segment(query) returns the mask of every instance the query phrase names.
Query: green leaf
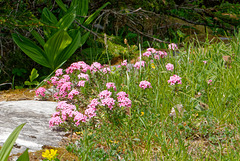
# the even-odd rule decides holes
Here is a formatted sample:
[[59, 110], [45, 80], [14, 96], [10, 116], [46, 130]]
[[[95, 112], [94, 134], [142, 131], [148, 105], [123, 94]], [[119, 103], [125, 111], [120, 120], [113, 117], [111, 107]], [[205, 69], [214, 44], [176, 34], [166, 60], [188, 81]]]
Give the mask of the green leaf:
[[81, 39], [80, 44], [80, 48], [84, 43], [85, 45], [85, 43], [89, 36], [90, 32], [88, 32], [82, 36]]
[[85, 18], [83, 17], [87, 16], [88, 12], [88, 8], [89, 0], [80, 0], [82, 1], [78, 0], [72, 0], [72, 2], [70, 6], [72, 7], [76, 7], [76, 14], [80, 16], [83, 16], [79, 18], [79, 19], [81, 23], [82, 24]]
[[10, 135], [5, 142], [3, 146], [0, 151], [0, 161], [7, 161], [10, 153], [15, 142], [21, 130], [26, 123], [24, 123], [20, 125], [16, 128], [15, 129]]
[[99, 14], [103, 8], [104, 8], [109, 4], [111, 3], [109, 2], [106, 3], [98, 9], [97, 8], [97, 12], [96, 10], [92, 15], [90, 15], [84, 23], [83, 25], [85, 25], [85, 26], [90, 24]]
[[36, 39], [40, 44], [42, 47], [44, 46], [45, 42], [44, 40], [39, 33], [34, 30], [30, 33], [36, 38]]
[[17, 160], [18, 161], [29, 161], [29, 160], [28, 147], [24, 152]]
[[54, 14], [52, 14], [52, 13], [49, 9], [45, 7], [43, 10], [42, 15], [42, 17], [41, 17], [44, 22], [49, 24], [53, 25], [58, 23], [58, 21]]
[[[72, 38], [69, 36], [67, 32], [63, 30], [60, 30], [56, 33], [45, 43], [44, 48], [45, 51], [47, 55], [52, 69], [54, 70], [58, 65], [62, 63], [63, 62], [59, 62], [57, 63], [55, 62], [55, 58], [57, 58], [60, 53], [72, 42]], [[68, 53], [62, 53], [63, 55]]]
[[80, 42], [81, 40], [81, 36], [79, 30], [71, 44], [65, 49], [63, 50], [61, 54], [59, 54], [55, 60], [55, 62], [54, 63], [59, 65], [70, 57], [71, 57], [71, 56], [79, 47]]
[[39, 76], [38, 72], [34, 67], [31, 72], [31, 73], [30, 77], [29, 75], [30, 81], [31, 82]]
[[23, 35], [12, 34], [12, 37], [14, 41], [23, 52], [36, 62], [46, 67], [50, 68], [49, 61], [44, 51], [34, 43], [30, 40], [22, 36]]
[[61, 18], [57, 24], [57, 26], [61, 29], [65, 30], [66, 31], [72, 23], [74, 20], [76, 16], [76, 13], [74, 9], [73, 11], [67, 14]]
[[59, 6], [64, 12], [67, 12], [67, 8], [66, 8], [64, 3], [60, 0], [55, 0], [56, 2]]

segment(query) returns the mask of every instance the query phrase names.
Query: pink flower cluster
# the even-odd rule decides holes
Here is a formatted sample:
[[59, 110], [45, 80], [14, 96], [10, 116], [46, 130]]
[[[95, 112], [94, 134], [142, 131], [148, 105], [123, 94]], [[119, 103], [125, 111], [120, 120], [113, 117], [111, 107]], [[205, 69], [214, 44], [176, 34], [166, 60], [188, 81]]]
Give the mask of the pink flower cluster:
[[112, 87], [116, 92], [116, 88], [115, 83], [110, 82], [106, 84], [107, 89], [110, 89]]
[[139, 85], [139, 87], [144, 89], [148, 88], [152, 88], [151, 83], [145, 80], [143, 81], [141, 81]]
[[145, 61], [138, 61], [140, 62], [136, 62], [134, 66], [136, 69], [140, 69], [140, 66], [145, 67], [145, 63], [146, 65]]
[[170, 83], [170, 85], [175, 85], [177, 83], [178, 84], [182, 84], [181, 80], [182, 78], [176, 75], [174, 75], [170, 77], [170, 80], [168, 80], [168, 83]]
[[172, 71], [173, 71], [174, 67], [174, 65], [170, 63], [169, 62], [166, 66], [166, 69]]
[[178, 49], [178, 46], [174, 43], [172, 43], [168, 45], [169, 49], [176, 50], [174, 49]]
[[146, 52], [142, 54], [144, 55], [143, 56], [149, 57], [153, 55], [154, 55], [154, 59], [158, 59], [159, 61], [160, 57], [163, 58], [167, 56], [167, 53], [164, 51], [158, 51], [153, 48], [148, 48]]
[[84, 62], [82, 61], [78, 61], [80, 62], [73, 63], [70, 65], [71, 66], [67, 68], [66, 71], [67, 74], [73, 73], [76, 69], [77, 70], [81, 72], [86, 73], [88, 69], [89, 70], [90, 70], [90, 66]]
[[127, 60], [125, 60], [120, 64], [123, 66], [127, 66]]
[[132, 104], [130, 99], [129, 99], [127, 94], [124, 92], [122, 91], [117, 94], [118, 97], [117, 98], [119, 103], [119, 107], [131, 107]]
[[36, 95], [36, 96], [40, 96], [45, 97], [45, 93], [46, 89], [42, 87], [40, 87], [35, 91]]

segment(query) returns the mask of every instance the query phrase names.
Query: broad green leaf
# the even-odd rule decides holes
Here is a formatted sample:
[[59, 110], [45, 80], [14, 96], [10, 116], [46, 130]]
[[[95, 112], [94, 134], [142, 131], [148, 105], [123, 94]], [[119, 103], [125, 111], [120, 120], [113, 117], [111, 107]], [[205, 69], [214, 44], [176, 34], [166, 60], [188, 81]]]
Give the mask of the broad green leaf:
[[[45, 43], [44, 48], [45, 51], [47, 55], [52, 69], [54, 70], [61, 62], [59, 63], [55, 63], [55, 58], [57, 58], [60, 53], [72, 42], [72, 38], [69, 36], [67, 32], [63, 30], [60, 30], [56, 33]], [[64, 54], [68, 54], [66, 53], [61, 53]]]
[[56, 2], [59, 6], [64, 12], [67, 12], [67, 8], [66, 8], [64, 3], [60, 0], [55, 0]]
[[42, 47], [44, 46], [45, 42], [44, 40], [39, 33], [34, 30], [30, 33], [36, 38], [36, 39], [40, 44]]
[[76, 8], [76, 14], [80, 16], [83, 16], [79, 18], [79, 19], [81, 23], [82, 24], [85, 18], [83, 17], [86, 16], [87, 16], [88, 12], [88, 10], [89, 0], [72, 0], [71, 7], [75, 6]]
[[31, 73], [30, 77], [29, 75], [30, 81], [31, 82], [39, 76], [38, 72], [34, 67], [31, 72]]
[[16, 128], [15, 129], [10, 135], [7, 139], [3, 145], [3, 146], [0, 151], [0, 161], [7, 161], [10, 153], [15, 142], [21, 130], [26, 123], [24, 123], [20, 125]]
[[90, 32], [88, 32], [82, 36], [81, 39], [80, 44], [80, 48], [84, 43], [85, 45], [85, 43], [89, 36]]
[[59, 54], [55, 60], [55, 62], [54, 63], [59, 65], [60, 64], [69, 58], [79, 47], [80, 42], [81, 40], [81, 36], [79, 30], [71, 44]]
[[111, 3], [109, 2], [106, 3], [98, 9], [97, 8], [97, 12], [96, 10], [92, 15], [90, 15], [84, 23], [83, 25], [85, 25], [85, 26], [90, 24], [99, 14], [103, 8], [104, 8], [109, 4]]
[[28, 147], [24, 152], [17, 160], [18, 161], [29, 161], [29, 160]]
[[39, 47], [38, 46], [28, 39], [22, 36], [23, 35], [12, 34], [12, 37], [14, 41], [23, 52], [36, 62], [46, 67], [50, 68], [49, 61], [44, 51]]
[[61, 18], [57, 24], [57, 26], [61, 29], [65, 30], [66, 31], [72, 23], [74, 20], [76, 16], [76, 14], [74, 10], [73, 11], [67, 14]]
[[45, 7], [43, 10], [42, 15], [42, 17], [41, 17], [44, 22], [50, 24], [57, 24], [58, 21], [54, 14], [52, 14], [52, 13], [49, 9]]

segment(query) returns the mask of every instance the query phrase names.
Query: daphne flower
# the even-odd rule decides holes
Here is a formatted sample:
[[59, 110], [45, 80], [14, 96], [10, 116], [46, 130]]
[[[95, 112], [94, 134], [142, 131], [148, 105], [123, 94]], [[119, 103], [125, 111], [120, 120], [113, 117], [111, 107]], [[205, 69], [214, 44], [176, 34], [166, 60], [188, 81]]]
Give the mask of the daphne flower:
[[134, 66], [135, 68], [140, 69], [140, 66], [145, 67], [145, 61], [138, 61], [140, 62], [136, 62]]
[[55, 71], [55, 76], [59, 76], [63, 74], [63, 69], [59, 69]]
[[168, 45], [169, 49], [176, 50], [174, 49], [178, 49], [177, 45], [174, 43], [172, 43]]
[[72, 90], [68, 95], [69, 100], [70, 99], [73, 99], [74, 95], [75, 95], [75, 96], [79, 94], [80, 93], [76, 90]]
[[85, 82], [87, 81], [81, 80], [80, 80], [77, 85], [77, 86], [82, 87], [86, 86], [85, 85]]
[[212, 85], [212, 80], [210, 80], [212, 79], [208, 80], [208, 84]]
[[156, 50], [153, 48], [149, 48], [146, 50], [152, 53], [156, 53]]
[[110, 89], [112, 87], [116, 92], [116, 88], [115, 83], [110, 82], [106, 84], [107, 89]]
[[43, 97], [45, 97], [45, 93], [46, 89], [42, 87], [40, 87], [35, 91], [36, 95], [36, 96], [40, 96], [39, 95]]
[[164, 51], [157, 51], [156, 53], [162, 58], [166, 57], [167, 55], [168, 54]]
[[86, 116], [81, 113], [77, 111], [75, 113], [74, 121], [77, 121], [75, 123], [77, 126], [80, 125], [80, 120], [82, 122], [86, 122], [87, 118], [87, 116]]
[[96, 108], [96, 107], [99, 103], [97, 99], [93, 99], [89, 105], [88, 104], [88, 108]]
[[105, 91], [100, 92], [100, 94], [98, 95], [100, 99], [102, 99], [110, 97], [112, 94], [113, 93], [107, 90], [103, 90]]
[[89, 80], [89, 75], [88, 74], [80, 73], [78, 76], [79, 79], [83, 78], [87, 80]]
[[170, 77], [170, 80], [168, 80], [168, 83], [170, 83], [170, 85], [175, 85], [176, 83], [181, 84], [182, 84], [181, 80], [182, 78], [176, 75], [174, 75]]
[[110, 109], [111, 111], [113, 107], [114, 104], [115, 106], [115, 100], [112, 98], [108, 97], [106, 98], [101, 100], [101, 105], [103, 106], [107, 105]]
[[56, 125], [59, 125], [63, 123], [63, 122], [59, 116], [55, 116], [57, 117], [52, 117], [49, 122], [49, 126], [50, 128]]
[[153, 54], [149, 51], [145, 51], [147, 52], [143, 53], [143, 56], [147, 56], [148, 57], [152, 55]]
[[86, 114], [89, 118], [89, 119], [95, 116], [96, 116], [96, 112], [95, 114], [96, 109], [91, 107], [85, 110], [85, 116]]
[[208, 63], [206, 62], [208, 61], [203, 61], [204, 64]]
[[141, 81], [139, 85], [139, 87], [144, 89], [148, 88], [152, 88], [151, 83], [145, 80], [143, 81]]
[[125, 60], [120, 64], [123, 66], [127, 66], [127, 60]]
[[91, 68], [90, 66], [91, 71], [96, 71], [94, 72], [99, 71], [100, 71], [101, 67], [102, 67], [100, 63], [96, 62], [94, 62], [91, 66]]
[[174, 65], [170, 63], [169, 62], [166, 66], [167, 70], [173, 71], [174, 67]]

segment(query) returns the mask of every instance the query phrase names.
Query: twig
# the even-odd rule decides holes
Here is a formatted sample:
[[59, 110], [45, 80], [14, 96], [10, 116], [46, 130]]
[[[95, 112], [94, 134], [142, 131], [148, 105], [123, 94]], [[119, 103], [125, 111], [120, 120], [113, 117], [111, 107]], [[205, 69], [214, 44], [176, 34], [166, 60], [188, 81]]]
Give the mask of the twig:
[[84, 26], [76, 20], [75, 21], [78, 25], [91, 33], [97, 37], [100, 38], [100, 36], [96, 33], [89, 29]]

